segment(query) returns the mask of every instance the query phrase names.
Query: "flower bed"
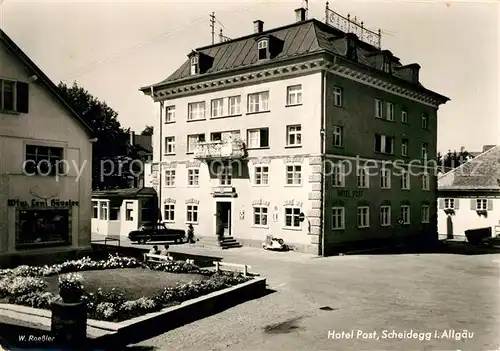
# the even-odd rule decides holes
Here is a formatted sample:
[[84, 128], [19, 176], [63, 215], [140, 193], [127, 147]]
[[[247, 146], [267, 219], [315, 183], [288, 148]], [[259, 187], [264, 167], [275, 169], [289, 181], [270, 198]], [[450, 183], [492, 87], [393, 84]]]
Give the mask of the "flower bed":
[[[81, 296], [81, 300], [87, 302], [88, 318], [93, 319], [111, 321], [121, 321], [159, 310], [166, 307], [216, 291], [242, 283], [250, 279], [238, 273], [219, 273], [203, 270], [196, 266], [182, 261], [172, 261], [156, 264], [145, 264], [132, 258], [114, 256], [110, 256], [108, 260], [92, 261], [90, 257], [51, 266], [36, 267], [30, 266], [20, 266], [14, 269], [8, 269], [0, 270], [0, 299], [4, 299], [9, 303], [45, 309], [50, 309], [52, 302], [60, 300], [61, 296], [47, 291], [47, 281], [43, 278], [59, 274], [59, 282], [60, 294], [70, 295], [74, 292]], [[150, 297], [143, 297], [133, 300], [127, 300], [120, 291], [118, 286], [110, 291], [104, 291], [100, 289], [94, 292], [85, 292], [85, 282], [80, 275], [71, 274], [67, 275], [61, 274], [102, 269], [131, 268], [138, 267], [147, 268], [158, 272], [179, 273], [192, 273], [201, 274], [207, 277], [206, 279], [166, 288]]]

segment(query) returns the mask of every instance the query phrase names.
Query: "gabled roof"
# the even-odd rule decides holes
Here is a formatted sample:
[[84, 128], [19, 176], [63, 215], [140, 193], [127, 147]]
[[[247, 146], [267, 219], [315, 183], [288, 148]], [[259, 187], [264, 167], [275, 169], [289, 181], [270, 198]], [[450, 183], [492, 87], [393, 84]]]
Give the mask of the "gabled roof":
[[[257, 33], [220, 43], [196, 49], [195, 51], [213, 58], [211, 66], [207, 71], [200, 75], [190, 76], [190, 61], [187, 57], [185, 62], [167, 78], [151, 86], [141, 87], [141, 91], [148, 93], [152, 87], [160, 87], [171, 83], [184, 81], [202, 76], [243, 68], [262, 65], [274, 61], [295, 58], [316, 53], [329, 53], [346, 58], [347, 48], [346, 33], [331, 26], [315, 19], [310, 19], [285, 26]], [[256, 39], [265, 36], [271, 36], [282, 41], [283, 47], [280, 53], [270, 60], [259, 61], [256, 46]], [[381, 50], [365, 42], [358, 40], [357, 45], [357, 64], [372, 68], [379, 65], [380, 61], [374, 56], [390, 52], [386, 50]], [[392, 56], [393, 68], [392, 76], [439, 98], [444, 101], [448, 101], [448, 98], [426, 89], [420, 84], [414, 84], [405, 79], [404, 73], [399, 68], [404, 68], [398, 57]]]
[[484, 152], [458, 167], [442, 175], [438, 180], [438, 190], [455, 190], [459, 191], [474, 190], [485, 190], [500, 191], [500, 146], [496, 146]]
[[43, 84], [54, 97], [68, 112], [70, 116], [74, 118], [87, 133], [91, 137], [94, 131], [90, 127], [70, 106], [64, 98], [60, 95], [58, 87], [46, 76], [43, 72], [14, 42], [4, 31], [0, 29], [0, 42], [4, 44], [11, 52], [14, 55], [25, 65], [32, 71], [32, 73], [38, 77], [38, 81]]

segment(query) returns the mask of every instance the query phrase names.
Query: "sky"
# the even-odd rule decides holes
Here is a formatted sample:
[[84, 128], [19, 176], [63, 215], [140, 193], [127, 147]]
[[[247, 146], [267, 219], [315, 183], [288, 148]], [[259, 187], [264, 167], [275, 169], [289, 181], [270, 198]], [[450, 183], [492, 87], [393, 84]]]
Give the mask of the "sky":
[[[56, 83], [63, 81], [71, 85], [74, 81], [118, 112], [122, 126], [140, 132], [154, 121], [156, 105], [137, 89], [163, 80], [180, 66], [192, 49], [211, 44], [210, 13], [214, 10], [216, 18], [216, 34], [223, 27], [225, 37], [234, 38], [253, 33], [253, 20], [263, 20], [265, 30], [295, 22], [295, 9], [303, 5], [301, 1], [268, 0], [208, 1], [123, 1], [90, 1], [0, 0], [0, 26], [33, 61]], [[421, 65], [420, 80], [425, 87], [448, 97], [452, 100], [438, 109], [438, 150], [444, 152], [464, 147], [469, 151], [480, 151], [485, 144], [500, 144], [500, 72], [498, 65], [500, 54], [500, 2], [494, 1], [365, 1], [348, 1], [332, 0], [329, 7], [342, 15], [351, 14], [364, 22], [365, 27], [372, 29], [382, 28], [382, 48], [391, 50], [405, 64], [416, 62]], [[309, 18], [325, 19], [325, 2], [312, 0], [309, 4]]]

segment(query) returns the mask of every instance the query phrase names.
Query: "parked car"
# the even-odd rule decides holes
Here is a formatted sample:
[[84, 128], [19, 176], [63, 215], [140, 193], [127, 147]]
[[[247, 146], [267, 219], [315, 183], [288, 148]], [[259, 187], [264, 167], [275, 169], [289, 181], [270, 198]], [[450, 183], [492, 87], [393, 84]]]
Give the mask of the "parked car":
[[185, 238], [186, 234], [185, 230], [179, 229], [168, 228], [164, 223], [157, 223], [156, 225], [152, 223], [145, 223], [140, 226], [138, 230], [131, 231], [128, 235], [130, 241], [144, 244], [149, 241], [166, 241], [183, 242]]

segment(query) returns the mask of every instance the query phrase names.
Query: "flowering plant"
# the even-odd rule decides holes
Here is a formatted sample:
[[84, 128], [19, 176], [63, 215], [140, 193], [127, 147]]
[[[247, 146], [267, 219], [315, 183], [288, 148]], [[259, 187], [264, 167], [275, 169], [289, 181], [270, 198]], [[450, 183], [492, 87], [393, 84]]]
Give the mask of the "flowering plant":
[[77, 273], [70, 273], [65, 275], [61, 275], [59, 278], [59, 294], [64, 302], [79, 302], [84, 292], [83, 282], [83, 278], [81, 274]]

